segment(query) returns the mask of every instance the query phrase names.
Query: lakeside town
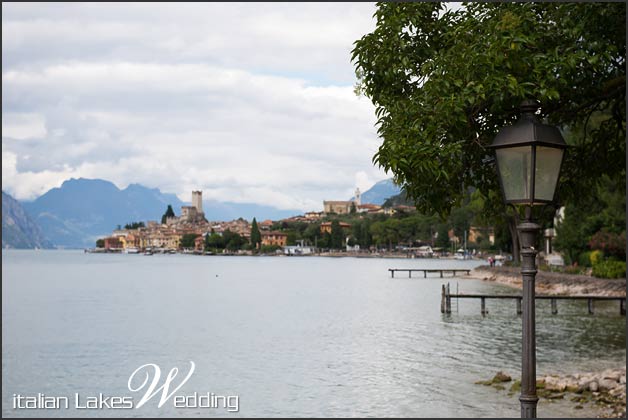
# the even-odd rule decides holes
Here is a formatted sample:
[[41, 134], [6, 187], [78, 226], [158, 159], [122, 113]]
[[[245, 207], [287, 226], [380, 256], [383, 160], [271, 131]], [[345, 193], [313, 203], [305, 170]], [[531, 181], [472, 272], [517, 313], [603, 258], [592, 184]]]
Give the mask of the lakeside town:
[[[463, 238], [458, 237], [454, 228], [435, 230], [431, 226], [429, 235], [422, 239], [420, 234], [405, 241], [381, 241], [372, 225], [394, 217], [403, 218], [417, 213], [415, 208], [404, 204], [386, 205], [362, 203], [360, 190], [356, 189], [354, 198], [346, 201], [323, 201], [323, 212], [312, 211], [281, 220], [248, 221], [242, 218], [230, 221], [213, 222], [206, 220], [202, 202], [202, 191], [192, 191], [192, 206], [181, 206], [179, 217], [169, 205], [161, 221], [133, 222], [114, 230], [111, 235], [97, 240], [97, 247], [85, 252], [103, 252], [151, 255], [155, 253], [182, 253], [204, 255], [322, 255], [346, 255], [379, 256], [412, 258], [417, 257], [437, 258], [444, 257], [467, 259], [485, 256], [477, 247], [485, 235], [485, 245], [495, 245], [495, 236], [492, 227], [470, 227]], [[508, 257], [500, 254], [493, 256], [497, 264]], [[475, 244], [472, 249], [467, 244]]]
[[3, 5], [3, 253], [3, 340], [2, 417], [239, 417], [614, 418], [626, 418], [626, 181], [626, 2], [521, 2], [239, 3], [8, 3]]

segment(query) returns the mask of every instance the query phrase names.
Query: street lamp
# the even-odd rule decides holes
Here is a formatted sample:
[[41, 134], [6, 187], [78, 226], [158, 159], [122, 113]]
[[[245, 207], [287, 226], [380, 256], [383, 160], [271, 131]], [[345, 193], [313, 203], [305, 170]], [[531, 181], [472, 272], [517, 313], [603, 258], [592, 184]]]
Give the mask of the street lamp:
[[535, 326], [535, 309], [536, 241], [540, 226], [532, 221], [532, 206], [550, 204], [554, 201], [555, 192], [565, 150], [567, 146], [558, 128], [541, 123], [534, 115], [538, 108], [538, 103], [526, 100], [521, 105], [522, 116], [516, 124], [500, 129], [490, 147], [495, 149], [499, 178], [505, 202], [512, 205], [525, 205], [525, 220], [517, 226], [520, 235], [523, 285], [522, 310], [523, 335], [522, 340], [522, 369], [520, 402], [521, 402], [521, 418], [536, 418], [536, 410], [538, 399], [536, 392], [536, 349]]

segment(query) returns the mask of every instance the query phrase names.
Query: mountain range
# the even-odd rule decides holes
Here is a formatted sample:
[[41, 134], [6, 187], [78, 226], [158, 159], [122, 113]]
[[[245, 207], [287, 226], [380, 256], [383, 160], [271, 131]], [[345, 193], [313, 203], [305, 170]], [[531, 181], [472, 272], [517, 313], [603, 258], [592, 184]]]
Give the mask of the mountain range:
[[389, 198], [396, 195], [400, 194], [401, 190], [397, 185], [395, 185], [392, 179], [388, 179], [377, 182], [368, 190], [361, 194], [361, 202], [374, 204], [381, 205]]
[[[123, 190], [107, 180], [78, 178], [65, 181], [60, 187], [52, 189], [33, 201], [19, 203], [3, 193], [3, 246], [5, 246], [5, 220], [8, 227], [7, 245], [14, 247], [49, 247], [51, 243], [60, 248], [78, 248], [93, 247], [97, 239], [107, 235], [119, 225], [137, 221], [160, 220], [168, 205], [172, 205], [176, 215], [180, 214], [180, 207], [191, 204], [182, 201], [174, 194], [162, 193], [158, 188], [148, 188], [138, 184], [131, 184]], [[259, 220], [278, 220], [304, 213], [299, 210], [283, 210], [270, 206], [248, 203], [221, 202], [213, 200], [204, 200], [203, 207], [207, 219], [211, 221], [233, 220], [241, 217], [250, 221], [254, 216]], [[389, 179], [379, 182], [362, 194], [362, 203], [381, 204], [389, 197], [398, 193], [399, 189]], [[23, 208], [22, 213], [18, 210], [20, 203]], [[31, 235], [32, 242], [26, 240]], [[10, 226], [20, 226], [21, 230], [16, 228]], [[20, 222], [11, 224], [11, 220]], [[17, 218], [16, 214], [24, 214]]]
[[20, 203], [11, 196], [3, 191], [2, 194], [2, 247], [19, 248], [52, 248], [52, 243], [46, 239], [40, 228], [32, 219]]

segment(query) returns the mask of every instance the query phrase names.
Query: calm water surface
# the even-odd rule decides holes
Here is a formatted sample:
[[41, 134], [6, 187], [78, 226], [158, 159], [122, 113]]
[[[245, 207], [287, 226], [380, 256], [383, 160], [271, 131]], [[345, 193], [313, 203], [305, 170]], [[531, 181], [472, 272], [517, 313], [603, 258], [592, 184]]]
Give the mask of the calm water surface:
[[[512, 301], [488, 301], [489, 315], [482, 318], [478, 301], [460, 301], [451, 317], [440, 314], [440, 285], [450, 281], [452, 289], [468, 293], [513, 291], [505, 286], [461, 278], [390, 278], [387, 268], [475, 267], [478, 261], [296, 257], [206, 257], [187, 255], [103, 255], [69, 251], [2, 251], [3, 356], [2, 416], [416, 416], [420, 417], [465, 416], [519, 416], [518, 396], [473, 383], [491, 377], [500, 369], [518, 377], [520, 370], [521, 323]], [[569, 373], [625, 365], [625, 318], [618, 315], [617, 304], [596, 303], [596, 315], [587, 315], [586, 302], [559, 303], [559, 315], [550, 315], [549, 301], [537, 301], [537, 354], [539, 374], [557, 372]], [[157, 363], [165, 373], [177, 365], [181, 371], [175, 385], [188, 371], [192, 360], [197, 369], [177, 394], [239, 395], [239, 413], [230, 413], [222, 408], [174, 408], [171, 400], [157, 409], [157, 397], [136, 410], [13, 410], [12, 394], [62, 396], [84, 395], [132, 396], [136, 404], [141, 395], [127, 390], [129, 375], [142, 364]], [[539, 416], [583, 416], [587, 410], [574, 411], [570, 402], [540, 402]]]

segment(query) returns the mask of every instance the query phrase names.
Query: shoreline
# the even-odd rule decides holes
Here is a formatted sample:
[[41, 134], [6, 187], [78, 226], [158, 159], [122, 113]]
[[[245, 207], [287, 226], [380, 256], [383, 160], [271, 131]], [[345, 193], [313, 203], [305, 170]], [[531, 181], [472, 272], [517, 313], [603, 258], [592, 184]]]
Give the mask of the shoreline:
[[[536, 293], [550, 295], [565, 295], [580, 296], [593, 295], [615, 297], [626, 297], [626, 279], [604, 279], [582, 275], [577, 275], [553, 272], [539, 271], [536, 276], [536, 280], [535, 287]], [[472, 270], [467, 278], [479, 279], [485, 281], [493, 282], [509, 286], [518, 289], [522, 289], [522, 280], [519, 267], [495, 267], [481, 266]]]
[[[592, 372], [579, 372], [568, 374], [542, 374], [537, 376], [538, 396], [547, 401], [553, 401], [558, 399], [571, 401], [574, 405], [574, 410], [580, 410], [584, 408], [595, 410], [597, 417], [610, 418], [626, 418], [626, 373], [625, 362], [617, 361], [618, 368]], [[626, 279], [603, 279], [581, 275], [539, 271], [536, 276], [535, 293], [550, 295], [564, 295], [581, 296], [592, 295], [622, 297], [626, 297]], [[481, 266], [472, 270], [468, 278], [497, 283], [521, 290], [522, 280], [519, 267], [495, 267]], [[511, 395], [519, 392], [520, 382], [502, 379], [511, 377], [508, 375], [500, 376], [500, 371], [492, 380], [478, 380], [477, 384], [492, 386], [498, 390], [506, 390]]]
[[[624, 366], [619, 368], [593, 372], [584, 372], [572, 374], [546, 374], [538, 375], [536, 381], [537, 394], [540, 400], [551, 402], [558, 400], [568, 400], [574, 404], [573, 409], [578, 410], [586, 409], [591, 413], [595, 413], [596, 417], [607, 418], [626, 418], [626, 368]], [[508, 374], [499, 370], [492, 379], [475, 381], [476, 385], [492, 386], [496, 391], [506, 391], [510, 397], [519, 393], [521, 389], [521, 380], [515, 380]]]

